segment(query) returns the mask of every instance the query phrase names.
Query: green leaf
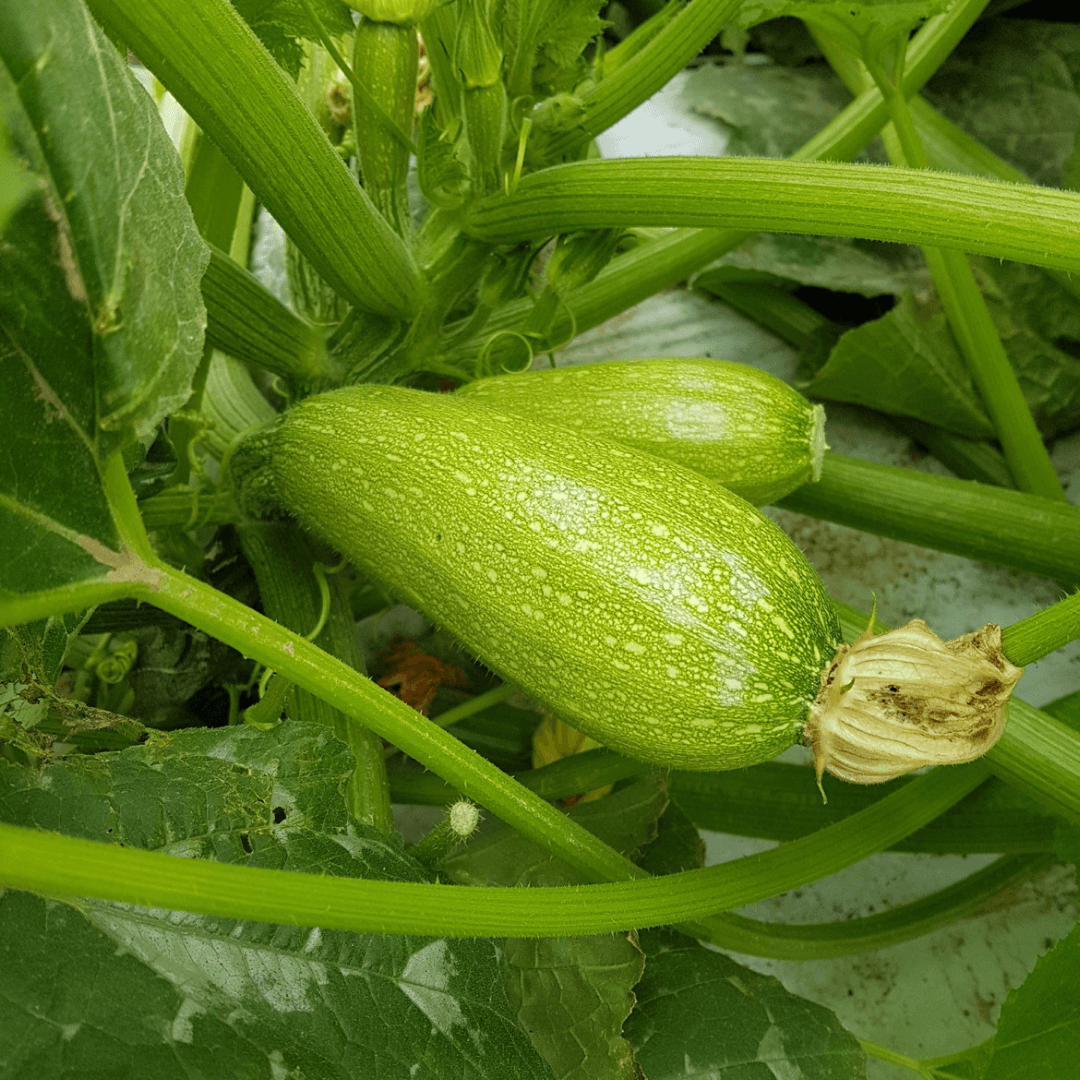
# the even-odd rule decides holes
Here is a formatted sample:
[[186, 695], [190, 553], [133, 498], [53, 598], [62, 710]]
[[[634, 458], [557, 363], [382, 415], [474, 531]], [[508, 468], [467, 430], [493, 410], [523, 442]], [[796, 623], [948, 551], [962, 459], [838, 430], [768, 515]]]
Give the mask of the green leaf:
[[534, 87], [539, 91], [550, 92], [572, 89], [585, 67], [581, 57], [586, 47], [610, 24], [598, 15], [605, 5], [603, 0], [553, 0], [548, 6], [547, 16], [538, 35], [533, 76]]
[[35, 187], [33, 177], [25, 171], [11, 151], [6, 131], [0, 127], [0, 234], [13, 212]]
[[[895, 245], [870, 245], [837, 239], [776, 235], [756, 237], [697, 276], [695, 284], [708, 290], [713, 279], [722, 282], [737, 270], [771, 274], [801, 285], [866, 296], [895, 295], [900, 304], [874, 324], [863, 324], [843, 339], [809, 392], [824, 398], [866, 404], [891, 414], [913, 416], [957, 432], [982, 438], [990, 434], [987, 419], [933, 296], [924, 264], [915, 250]], [[995, 325], [1016, 370], [1024, 395], [1043, 436], [1049, 439], [1080, 426], [1080, 300], [1051, 275], [1035, 267], [975, 257], [970, 258]], [[899, 369], [934, 391], [914, 393], [911, 382], [897, 387]], [[848, 299], [838, 295], [828, 306], [843, 315]]]
[[[733, 155], [784, 157], [791, 155], [835, 117], [850, 102], [850, 95], [840, 80], [826, 65], [818, 64], [796, 68], [771, 64], [717, 63], [705, 63], [689, 72], [679, 96], [680, 101], [696, 113], [719, 122], [727, 129], [729, 138], [726, 153]], [[874, 159], [885, 160], [881, 152]], [[790, 240], [782, 234], [777, 239]]]
[[1080, 1056], [1080, 927], [1077, 927], [1038, 961], [1034, 969], [1021, 986], [1011, 992], [1002, 1009], [992, 1055], [984, 1080], [1044, 1080], [1075, 1075], [1077, 1061]]
[[[523, 1026], [560, 1080], [633, 1080], [637, 1075], [631, 1049], [621, 1032], [634, 1001], [632, 990], [642, 973], [643, 957], [633, 935], [608, 935], [553, 939], [511, 939], [503, 944], [509, 971], [509, 992]], [[459, 884], [541, 886], [581, 884], [581, 875], [511, 830], [503, 829], [443, 863], [441, 869]], [[655, 779], [646, 779], [630, 785], [604, 798], [575, 807], [571, 813], [577, 821], [620, 850], [634, 850], [656, 836], [656, 821], [667, 803], [663, 785]]]
[[27, 593], [105, 577], [107, 570], [90, 552], [95, 543], [116, 550], [120, 545], [99, 475], [107, 457], [133, 439], [149, 440], [162, 417], [185, 402], [201, 352], [205, 316], [198, 284], [208, 256], [183, 197], [183, 171], [153, 102], [78, 0], [42, 5], [0, 0], [0, 105], [11, 125], [14, 148], [36, 179], [36, 192], [15, 212], [0, 241], [0, 364], [5, 390], [0, 402], [0, 422], [9, 448], [0, 465], [0, 592]]
[[[296, 0], [230, 0], [233, 6], [282, 68], [286, 70], [294, 79], [298, 78], [304, 59], [303, 40], [318, 41], [320, 37], [317, 27], [303, 4]], [[310, 0], [311, 5], [326, 30], [333, 36], [352, 33], [353, 27], [349, 6], [339, 0]]]
[[819, 28], [849, 51], [864, 59], [873, 58], [884, 48], [907, 34], [930, 16], [942, 12], [947, 6], [949, 0], [748, 0], [740, 9], [735, 25], [747, 29], [759, 23], [781, 16], [793, 16]]
[[1074, 149], [1077, 124], [1080, 113], [1080, 24], [1011, 18], [981, 19], [930, 81], [924, 92], [926, 99], [960, 127], [1040, 185], [1065, 186]]
[[670, 802], [659, 819], [656, 838], [645, 848], [638, 862], [641, 867], [654, 876], [700, 868], [705, 865], [705, 845], [690, 817], [675, 802]]
[[787, 992], [776, 979], [753, 972], [724, 955], [670, 931], [644, 931], [640, 940], [646, 956], [645, 972], [636, 989], [638, 1004], [626, 1026], [626, 1034], [633, 1045], [641, 1068], [649, 1080], [673, 1080], [690, 1076], [722, 1080], [765, 1080], [788, 1075], [806, 1080], [855, 1080], [865, 1077], [865, 1055], [857, 1040], [842, 1027], [831, 1011]]
[[707, 275], [713, 267], [730, 267], [772, 274], [798, 284], [867, 297], [889, 294], [900, 295], [906, 287], [917, 294], [931, 287], [930, 275], [917, 249], [899, 245], [872, 243], [835, 237], [817, 237], [786, 234], [764, 234], [752, 238], [702, 272]]
[[142, 440], [151, 435], [160, 419], [185, 402], [201, 351], [205, 316], [198, 286], [209, 255], [183, 199], [183, 169], [150, 98], [79, 0], [59, 0], [46, 6], [2, 0], [0, 14], [5, 30], [0, 46], [0, 95], [12, 122], [15, 147], [37, 177], [39, 194], [14, 217], [5, 234], [0, 319], [19, 351], [33, 364], [65, 407], [70, 406], [104, 457], [131, 431]]
[[632, 1049], [622, 1035], [622, 1027], [634, 1004], [633, 988], [641, 976], [645, 961], [634, 935], [610, 934], [576, 938], [516, 939], [503, 944], [508, 966], [508, 993], [521, 1023], [560, 1080], [635, 1080], [639, 1077]]
[[[107, 1062], [109, 1077], [194, 1078], [300, 1076], [313, 1080], [473, 1077], [545, 1080], [552, 1074], [528, 1044], [506, 1002], [499, 952], [490, 940], [450, 941], [401, 936], [364, 935], [247, 923], [88, 901], [69, 907], [8, 891], [0, 903], [0, 1072], [38, 1077], [91, 1076]], [[305, 872], [407, 881], [426, 880], [423, 870], [404, 854], [400, 841], [349, 821], [340, 791], [353, 766], [348, 749], [320, 726], [287, 723], [267, 733], [243, 728], [183, 731], [122, 752], [72, 759], [39, 772], [0, 764], [0, 818], [177, 855]]]
[[972, 264], [995, 326], [1016, 371], [1022, 390], [1043, 437], [1049, 439], [1080, 426], [1080, 299], [1053, 276], [1037, 268], [976, 258]]
[[995, 431], [984, 411], [940, 309], [921, 310], [910, 292], [905, 291], [891, 312], [843, 334], [823, 367], [801, 387], [812, 397], [867, 406], [894, 415], [915, 417], [972, 438], [991, 438]]

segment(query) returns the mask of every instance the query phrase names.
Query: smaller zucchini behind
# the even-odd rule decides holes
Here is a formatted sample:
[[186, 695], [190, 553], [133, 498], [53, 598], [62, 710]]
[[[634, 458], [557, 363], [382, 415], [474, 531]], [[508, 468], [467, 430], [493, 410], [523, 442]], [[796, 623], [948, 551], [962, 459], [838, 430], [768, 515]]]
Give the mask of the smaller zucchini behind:
[[464, 385], [456, 394], [489, 404], [498, 410], [571, 428], [589, 436], [606, 438], [669, 460], [703, 474], [757, 506], [771, 503], [806, 483], [819, 479], [824, 448], [824, 411], [777, 378], [749, 365], [720, 360], [665, 358], [615, 361], [489, 377]]

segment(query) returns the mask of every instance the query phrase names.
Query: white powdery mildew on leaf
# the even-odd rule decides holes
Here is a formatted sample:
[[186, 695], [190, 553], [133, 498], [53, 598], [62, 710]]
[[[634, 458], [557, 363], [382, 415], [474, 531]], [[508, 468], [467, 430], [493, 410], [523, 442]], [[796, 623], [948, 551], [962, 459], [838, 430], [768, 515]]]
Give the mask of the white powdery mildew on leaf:
[[168, 1041], [190, 1044], [194, 1041], [194, 1032], [193, 1017], [207, 1013], [198, 1001], [190, 997], [186, 997], [182, 1000], [175, 1016], [166, 1034]]
[[775, 1024], [771, 1024], [759, 1043], [756, 1058], [767, 1066], [776, 1080], [804, 1080], [804, 1074], [798, 1066], [788, 1058], [782, 1029]]
[[445, 1036], [454, 1038], [453, 1028], [467, 1024], [458, 999], [450, 988], [454, 967], [446, 939], [439, 939], [425, 946], [410, 957], [398, 981], [401, 991], [429, 1018], [436, 1029]]
[[87, 913], [89, 920], [122, 948], [157, 971], [210, 1013], [222, 1016], [224, 1002], [240, 1005], [233, 1012], [237, 1019], [260, 1012], [263, 1005], [278, 1013], [313, 1012], [321, 1002], [320, 988], [330, 981], [325, 965], [314, 961], [288, 955], [271, 947], [252, 946], [239, 940], [222, 940], [211, 937], [201, 917], [179, 913], [151, 912], [111, 905], [93, 906]]
[[297, 958], [266, 950], [246, 948], [242, 950], [248, 983], [243, 992], [234, 995], [240, 1000], [250, 996], [253, 990], [276, 1012], [312, 1012], [318, 1006], [320, 996], [315, 987], [327, 985], [329, 979], [325, 966], [315, 961]]

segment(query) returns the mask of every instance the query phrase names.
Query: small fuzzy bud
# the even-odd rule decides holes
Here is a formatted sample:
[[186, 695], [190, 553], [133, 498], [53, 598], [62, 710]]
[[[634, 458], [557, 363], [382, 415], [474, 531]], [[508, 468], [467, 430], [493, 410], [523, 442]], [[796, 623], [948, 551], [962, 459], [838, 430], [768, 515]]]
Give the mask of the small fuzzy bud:
[[415, 844], [408, 848], [409, 853], [419, 862], [431, 869], [474, 833], [481, 820], [480, 810], [476, 805], [465, 799], [460, 799], [449, 807], [445, 816], [440, 823]]

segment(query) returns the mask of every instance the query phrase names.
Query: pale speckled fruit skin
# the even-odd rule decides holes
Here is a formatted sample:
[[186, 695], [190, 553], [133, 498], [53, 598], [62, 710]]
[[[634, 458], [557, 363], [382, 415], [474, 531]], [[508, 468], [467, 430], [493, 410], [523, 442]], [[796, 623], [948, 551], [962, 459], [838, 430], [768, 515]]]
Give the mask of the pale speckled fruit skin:
[[310, 398], [291, 410], [267, 436], [270, 484], [279, 503], [404, 600], [460, 639], [494, 670], [586, 733], [615, 750], [649, 762], [686, 769], [723, 770], [767, 760], [796, 741], [840, 638], [839, 624], [818, 577], [792, 542], [754, 507], [706, 478], [657, 458], [542, 423], [529, 423], [469, 399], [366, 384]]
[[821, 445], [815, 447], [816, 408], [783, 381], [752, 366], [720, 360], [667, 358], [611, 361], [489, 377], [462, 386], [457, 393], [486, 403], [500, 410], [576, 429], [589, 436], [608, 438], [681, 464], [713, 479], [756, 505], [766, 505], [813, 479], [815, 451], [820, 459]]

